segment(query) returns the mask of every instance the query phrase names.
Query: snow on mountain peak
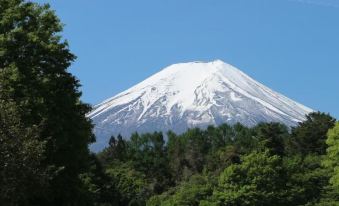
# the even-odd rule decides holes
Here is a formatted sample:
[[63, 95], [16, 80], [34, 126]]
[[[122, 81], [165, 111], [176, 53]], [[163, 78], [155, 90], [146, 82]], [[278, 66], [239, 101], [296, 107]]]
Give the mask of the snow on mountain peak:
[[109, 136], [120, 133], [126, 137], [135, 131], [141, 132], [164, 131], [172, 130], [179, 133], [191, 127], [205, 127], [211, 124], [232, 123], [240, 122], [250, 127], [260, 122], [267, 122], [272, 121], [284, 123], [291, 126], [304, 119], [304, 115], [313, 110], [295, 102], [257, 82], [235, 67], [220, 60], [209, 62], [193, 62], [173, 64], [169, 66], [138, 84], [94, 107], [93, 111], [88, 115], [93, 121], [95, 125], [94, 133], [96, 134], [98, 143], [94, 144], [94, 150], [98, 150], [107, 144]]

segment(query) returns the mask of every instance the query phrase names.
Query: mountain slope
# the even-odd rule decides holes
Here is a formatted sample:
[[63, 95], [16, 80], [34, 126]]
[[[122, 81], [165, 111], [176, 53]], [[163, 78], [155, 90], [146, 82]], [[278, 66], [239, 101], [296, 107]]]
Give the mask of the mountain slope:
[[142, 132], [163, 131], [173, 130], [178, 133], [182, 132], [191, 127], [205, 127], [212, 124], [217, 125], [223, 123], [233, 124], [239, 122], [248, 126], [253, 126], [260, 122], [280, 122], [293, 127], [297, 122], [304, 120], [304, 116], [312, 110], [280, 94], [257, 82], [236, 68], [219, 60], [211, 62], [195, 62], [175, 64], [166, 68], [131, 88], [95, 106], [89, 116], [95, 125], [94, 131], [98, 142], [91, 146], [94, 151], [100, 150], [107, 145], [109, 137], [120, 133], [127, 138], [134, 131]]

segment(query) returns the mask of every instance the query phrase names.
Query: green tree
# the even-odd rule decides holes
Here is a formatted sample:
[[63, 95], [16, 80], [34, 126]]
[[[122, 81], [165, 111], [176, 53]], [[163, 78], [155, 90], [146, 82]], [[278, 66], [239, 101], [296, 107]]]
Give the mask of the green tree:
[[110, 139], [109, 142], [109, 146], [103, 150], [103, 151], [98, 154], [98, 157], [103, 164], [105, 165], [109, 165], [110, 163], [111, 162], [116, 160], [120, 161], [124, 161], [127, 160], [127, 156], [128, 150], [127, 142], [123, 139], [121, 135], [118, 135], [116, 139], [113, 135]]
[[149, 183], [145, 174], [134, 169], [130, 162], [124, 163], [116, 162], [111, 165], [106, 169], [106, 174], [113, 180], [111, 180], [115, 185], [115, 186], [121, 195], [119, 199], [119, 205], [145, 205], [146, 201], [150, 196], [152, 189]]
[[181, 138], [184, 138], [185, 142], [185, 159], [187, 163], [188, 168], [192, 174], [202, 172], [205, 162], [205, 157], [207, 153], [208, 155], [208, 149], [210, 146], [209, 142], [205, 135], [203, 131], [197, 128], [193, 129], [189, 129], [186, 133], [182, 134]]
[[338, 193], [339, 196], [339, 123], [336, 123], [335, 127], [334, 128], [329, 130], [328, 133], [328, 138], [326, 142], [328, 146], [326, 160], [325, 158], [324, 164], [330, 171], [332, 175], [331, 180], [330, 178], [330, 183], [333, 187]]
[[264, 149], [268, 149], [272, 155], [276, 155], [283, 156], [285, 152], [285, 142], [289, 135], [287, 127], [285, 125], [278, 123], [260, 123], [260, 124], [256, 126], [255, 131], [256, 129], [256, 136], [261, 143]]
[[117, 180], [113, 178], [108, 174], [104, 170], [100, 162], [93, 153], [90, 158], [90, 167], [88, 171], [80, 175], [80, 178], [84, 184], [85, 190], [87, 194], [84, 198], [85, 204], [91, 205], [114, 206], [121, 204], [122, 197], [120, 193], [116, 187], [117, 183]]
[[228, 167], [221, 173], [218, 186], [210, 200], [211, 204], [220, 205], [240, 205], [244, 206], [248, 205], [255, 206], [287, 205], [288, 203], [285, 199], [285, 181], [284, 170], [281, 164], [281, 158], [278, 156], [271, 156], [268, 150], [264, 152], [255, 152], [243, 157], [243, 160], [241, 164], [234, 164]]
[[212, 152], [206, 157], [206, 162], [205, 169], [210, 172], [214, 173], [216, 175], [220, 174], [221, 170], [222, 171], [228, 166], [232, 164], [238, 164], [241, 162], [240, 157], [239, 149], [235, 146], [234, 145], [230, 145], [219, 149], [218, 151]]
[[50, 171], [42, 166], [44, 160], [45, 142], [39, 141], [39, 124], [31, 127], [24, 127], [20, 120], [20, 115], [18, 114], [14, 104], [5, 103], [1, 100], [0, 105], [0, 184], [0, 200], [1, 204], [10, 206], [19, 205], [24, 205], [28, 204], [30, 199], [40, 193], [47, 188], [47, 181], [51, 174], [47, 173], [55, 171], [50, 168]]
[[292, 140], [291, 144], [293, 149], [295, 153], [301, 153], [305, 155], [310, 153], [314, 153], [322, 155], [326, 153], [326, 149], [327, 147], [326, 143], [327, 135], [328, 130], [335, 126], [334, 125], [336, 120], [328, 114], [323, 113], [319, 112], [315, 112], [307, 115], [306, 117], [306, 121], [302, 122], [296, 127], [292, 129]]
[[212, 150], [213, 146], [211, 146], [210, 138], [206, 134], [206, 132], [197, 128], [189, 129], [184, 133], [180, 135], [176, 135], [171, 132], [168, 133], [169, 140], [168, 143], [168, 151], [169, 163], [173, 177], [177, 181], [184, 179], [188, 179], [191, 175], [202, 172], [204, 168], [206, 161], [206, 157], [210, 150]]
[[171, 183], [171, 179], [167, 151], [163, 137], [162, 132], [156, 132], [152, 133], [148, 133], [140, 135], [136, 133], [132, 135], [130, 140], [128, 143], [128, 152], [127, 156], [133, 165], [134, 169], [146, 175], [147, 179], [152, 183], [153, 190], [155, 193], [159, 193], [163, 192], [166, 187]]
[[283, 165], [285, 169], [286, 175], [288, 178], [286, 181], [287, 196], [286, 197], [289, 201], [295, 205], [300, 205], [311, 204], [319, 201], [321, 197], [322, 192], [326, 186], [328, 182], [329, 176], [327, 172], [322, 168], [321, 163], [323, 157], [318, 155], [312, 154], [305, 156], [299, 154], [292, 156], [288, 157], [284, 157], [284, 161]]
[[254, 139], [253, 129], [246, 127], [243, 125], [239, 123], [233, 125], [233, 136], [231, 139], [233, 140], [234, 144], [239, 150], [242, 154], [247, 153], [247, 154], [251, 152], [252, 150], [258, 146], [258, 141], [255, 137]]
[[13, 101], [20, 115], [20, 121], [23, 128], [29, 128], [35, 125], [42, 125], [39, 140], [46, 143], [44, 152], [45, 158], [43, 162], [45, 168], [54, 167], [60, 169], [57, 175], [49, 179], [49, 187], [30, 201], [35, 204], [50, 205], [74, 205], [81, 201], [82, 188], [79, 174], [86, 171], [89, 156], [88, 143], [94, 140], [91, 131], [92, 125], [85, 115], [91, 108], [80, 101], [79, 81], [67, 70], [76, 57], [69, 51], [67, 42], [59, 35], [62, 30], [62, 25], [57, 17], [48, 5], [41, 6], [37, 4], [20, 0], [0, 0], [0, 99], [4, 102]]
[[193, 175], [187, 182], [183, 182], [179, 185], [160, 195], [154, 196], [150, 198], [146, 205], [151, 206], [199, 206], [200, 202], [206, 199], [212, 195], [214, 183], [213, 179], [205, 176], [197, 175]]
[[328, 187], [325, 188], [325, 192], [323, 195], [323, 197], [318, 205], [321, 206], [330, 206], [339, 205], [339, 123], [337, 122], [334, 128], [329, 130], [328, 133], [328, 137], [326, 141], [327, 145], [328, 145], [326, 157], [324, 159], [323, 164], [325, 167], [330, 177]]

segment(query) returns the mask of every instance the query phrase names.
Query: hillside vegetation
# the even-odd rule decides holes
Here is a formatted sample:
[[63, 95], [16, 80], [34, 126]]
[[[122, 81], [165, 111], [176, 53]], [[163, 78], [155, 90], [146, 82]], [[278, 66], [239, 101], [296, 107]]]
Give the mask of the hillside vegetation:
[[338, 166], [339, 124], [329, 115], [320, 112], [308, 115], [306, 121], [301, 123], [290, 131], [286, 126], [278, 123], [262, 123], [250, 129], [239, 124], [233, 126], [223, 125], [216, 127], [210, 126], [205, 130], [191, 129], [179, 136], [169, 131], [167, 143], [161, 133], [144, 134], [140, 135], [136, 133], [127, 141], [120, 136], [111, 138], [109, 147], [97, 155], [99, 160], [103, 167], [104, 174], [108, 176], [118, 192], [120, 205], [246, 205], [338, 205]]

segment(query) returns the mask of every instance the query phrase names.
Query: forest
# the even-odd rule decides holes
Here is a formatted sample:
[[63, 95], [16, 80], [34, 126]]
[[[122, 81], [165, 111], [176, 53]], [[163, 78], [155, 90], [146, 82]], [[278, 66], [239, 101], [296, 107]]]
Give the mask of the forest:
[[[119, 205], [252, 205], [337, 205], [338, 191], [336, 187], [336, 173], [333, 166], [339, 163], [336, 154], [339, 134], [339, 125], [334, 118], [326, 114], [318, 112], [309, 114], [306, 121], [291, 129], [279, 123], [262, 123], [250, 129], [240, 124], [230, 126], [225, 124], [217, 127], [210, 126], [205, 130], [197, 129], [191, 129], [180, 135], [170, 132], [165, 136], [169, 139], [166, 141], [162, 134], [157, 132], [150, 134], [133, 134], [129, 140], [125, 140], [120, 136], [111, 138], [109, 147], [97, 155], [98, 164], [93, 169], [103, 168], [104, 173], [118, 192]], [[89, 185], [97, 192], [101, 186], [89, 181]]]
[[68, 43], [61, 35], [63, 25], [50, 7], [22, 0], [0, 0], [0, 205], [9, 206], [110, 206], [140, 205], [157, 206], [163, 205], [194, 206], [218, 205], [223, 206], [277, 206], [296, 205], [313, 206], [339, 206], [339, 122], [328, 113], [314, 112], [307, 115], [304, 121], [291, 128], [279, 123], [262, 123], [250, 128], [240, 124], [211, 126], [205, 129], [192, 128], [180, 135], [170, 131], [165, 134], [158, 132], [143, 134], [134, 133], [131, 137], [123, 137], [119, 135], [110, 139], [109, 146], [99, 153], [92, 153], [88, 146], [96, 140], [92, 132], [93, 125], [85, 115], [91, 110], [91, 106], [81, 101], [80, 81], [68, 70], [77, 57], [71, 53]]

